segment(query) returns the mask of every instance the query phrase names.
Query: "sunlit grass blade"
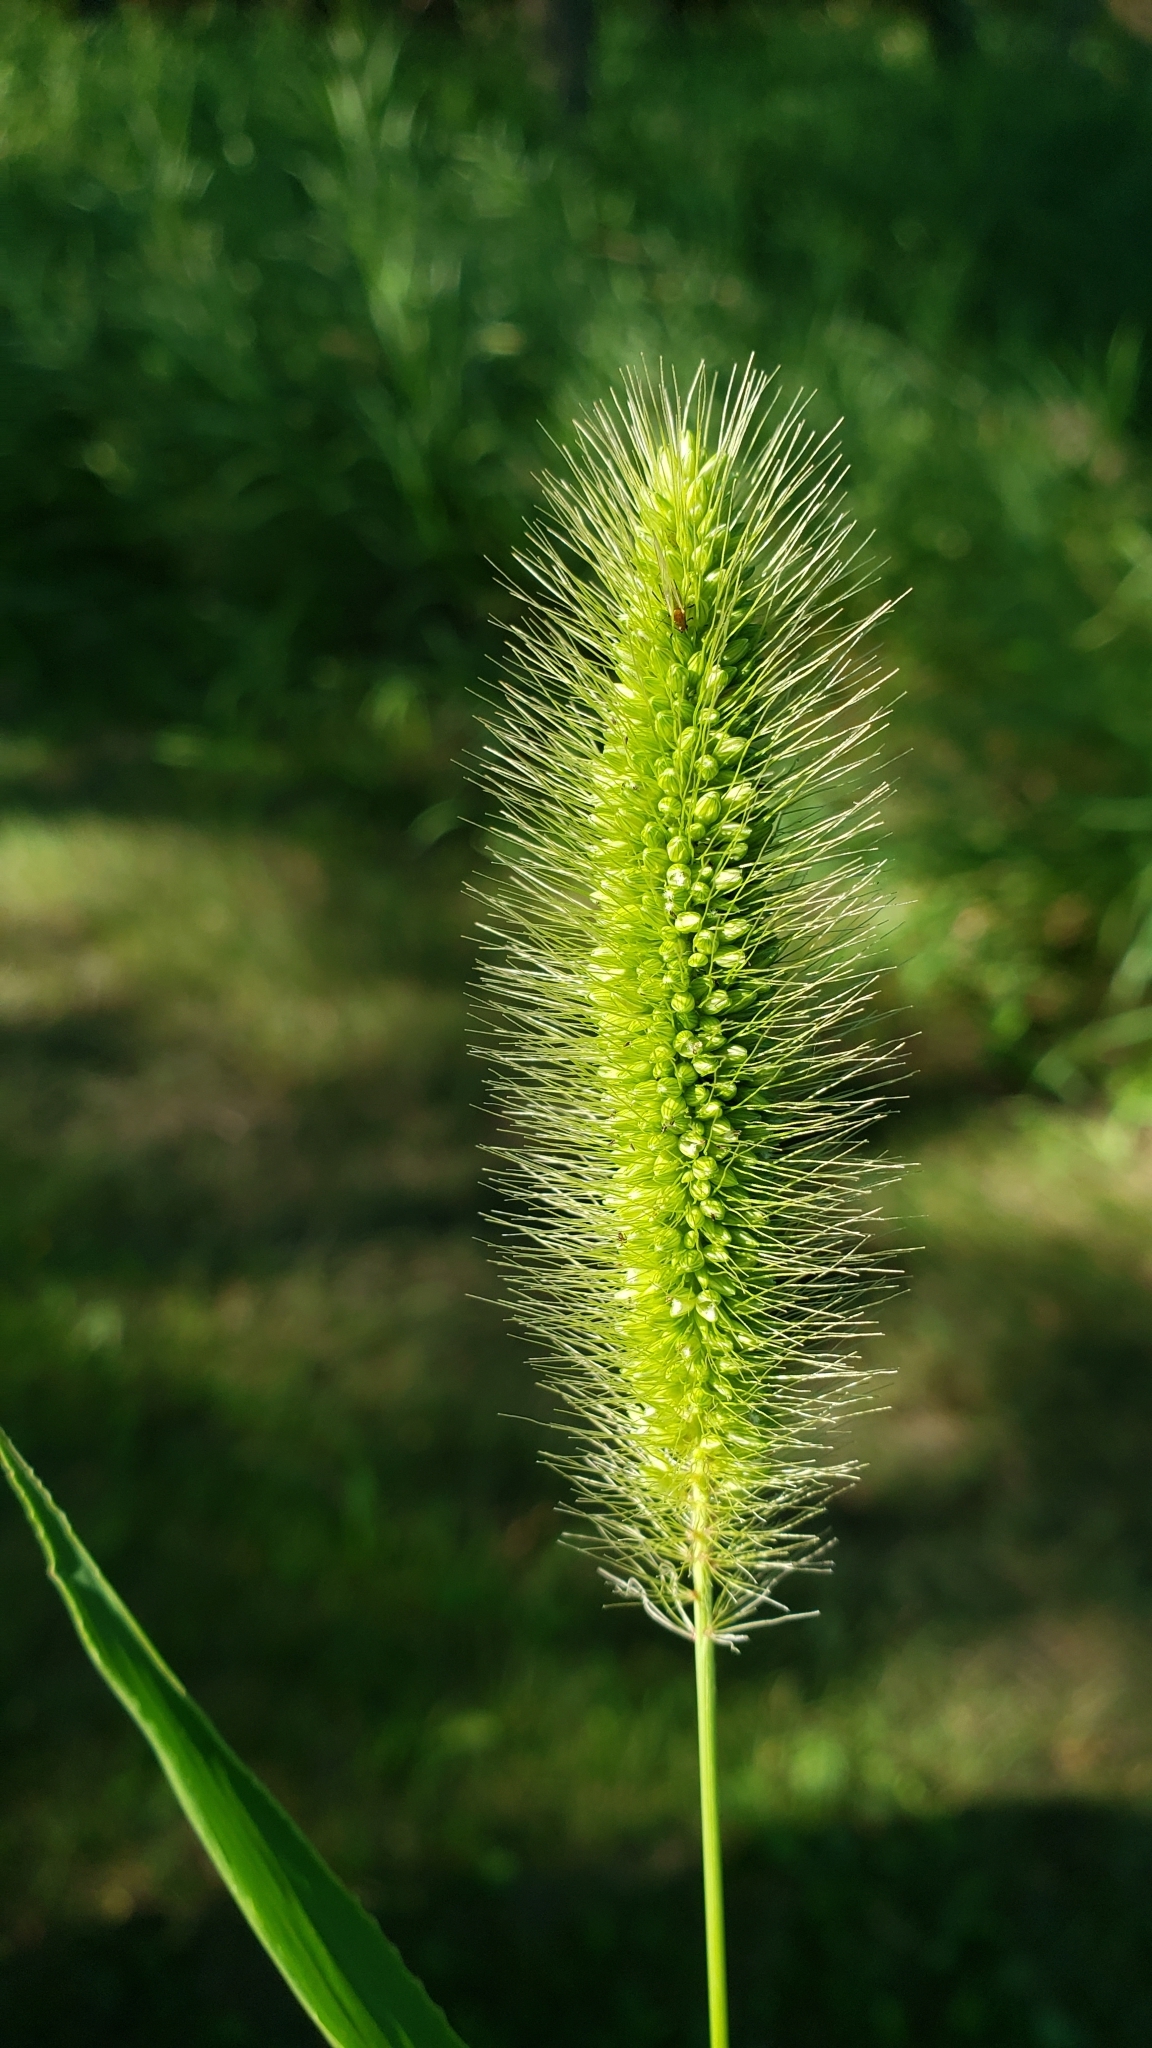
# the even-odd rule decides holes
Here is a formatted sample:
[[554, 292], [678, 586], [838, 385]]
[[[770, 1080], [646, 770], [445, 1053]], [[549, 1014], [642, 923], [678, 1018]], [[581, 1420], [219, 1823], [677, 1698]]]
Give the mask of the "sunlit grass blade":
[[280, 1805], [226, 1744], [160, 1657], [79, 1541], [35, 1473], [1, 1430], [0, 1463], [41, 1544], [51, 1577], [96, 1668], [139, 1726], [155, 1752], [179, 1803], [244, 1915], [305, 2010], [333, 2048], [463, 2048], [458, 2036], [374, 1922], [318, 1855]]

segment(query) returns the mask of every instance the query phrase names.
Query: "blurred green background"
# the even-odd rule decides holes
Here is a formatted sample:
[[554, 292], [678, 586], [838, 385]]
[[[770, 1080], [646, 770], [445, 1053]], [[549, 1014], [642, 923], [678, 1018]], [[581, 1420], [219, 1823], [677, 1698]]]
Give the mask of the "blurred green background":
[[[0, 1030], [0, 1407], [5, 1422], [195, 1694], [384, 1921], [474, 2048], [703, 2048], [691, 1685], [683, 1648], [602, 1603], [590, 1570], [560, 1550], [527, 1361], [503, 1327], [480, 1244], [478, 1073], [463, 1053], [479, 799], [464, 789], [474, 679], [489, 671], [514, 602], [501, 588], [550, 442], [625, 362], [760, 359], [841, 429], [882, 595], [910, 591], [884, 630], [898, 683], [885, 991], [915, 1037], [908, 1104], [886, 1141], [921, 1163], [890, 1230], [920, 1250], [876, 1361], [899, 1372], [856, 1442], [869, 1474], [840, 1508], [821, 1621], [763, 1639], [721, 1673], [739, 2048], [1136, 2047], [1152, 2035], [1147, 1902], [1152, 1884], [1152, 1139], [1152, 7], [1146, 4], [603, 5], [583, 80], [579, 6], [437, 5], [354, 15], [0, 12]], [[313, 2038], [217, 1889], [140, 1743], [81, 1658], [14, 1506], [0, 1504], [0, 2026], [20, 2048], [288, 2048]]]

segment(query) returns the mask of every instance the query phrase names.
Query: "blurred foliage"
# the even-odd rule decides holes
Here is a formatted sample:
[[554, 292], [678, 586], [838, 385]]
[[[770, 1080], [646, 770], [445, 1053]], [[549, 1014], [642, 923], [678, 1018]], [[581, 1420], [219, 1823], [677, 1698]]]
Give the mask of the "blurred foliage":
[[557, 111], [514, 14], [477, 8], [452, 38], [354, 23], [313, 31], [280, 14], [125, 18], [93, 27], [14, 7], [0, 26], [4, 136], [0, 167], [1, 716], [10, 736], [0, 769], [54, 787], [144, 756], [173, 784], [246, 790], [249, 805], [399, 806], [427, 842], [455, 825], [469, 686], [500, 644], [487, 616], [514, 606], [489, 564], [508, 569], [538, 467], [580, 402], [635, 356], [780, 359], [784, 384], [816, 384], [818, 416], [839, 415], [887, 590], [913, 586], [891, 632], [906, 691], [897, 722], [896, 894], [915, 900], [898, 940], [905, 992], [924, 1027], [927, 1076], [987, 1070], [1086, 1096], [1108, 1075], [1138, 1117], [1148, 1097], [1152, 769], [1147, 672], [1152, 624], [1152, 538], [1143, 343], [1152, 286], [1137, 253], [1152, 196], [1152, 64], [1143, 45], [1105, 21], [1066, 56], [1028, 16], [989, 15], [980, 64], [940, 69], [915, 18], [733, 9], [683, 20], [617, 8], [604, 19], [594, 111], [578, 132]]

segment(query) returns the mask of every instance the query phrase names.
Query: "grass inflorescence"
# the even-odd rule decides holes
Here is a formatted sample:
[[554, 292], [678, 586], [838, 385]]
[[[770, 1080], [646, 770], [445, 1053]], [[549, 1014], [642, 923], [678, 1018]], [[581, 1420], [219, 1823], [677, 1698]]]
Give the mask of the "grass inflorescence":
[[867, 1191], [877, 1169], [861, 1152], [886, 1057], [858, 1024], [873, 987], [861, 940], [874, 918], [877, 870], [867, 846], [877, 794], [860, 768], [874, 754], [880, 676], [861, 644], [869, 625], [856, 602], [860, 579], [834, 446], [810, 433], [799, 406], [773, 407], [764, 375], [750, 369], [721, 396], [701, 372], [686, 394], [637, 377], [581, 424], [566, 474], [546, 481], [549, 515], [522, 561], [532, 582], [486, 759], [500, 807], [487, 969], [498, 1100], [519, 1134], [498, 1152], [513, 1198], [508, 1249], [520, 1318], [546, 1348], [545, 1377], [575, 1417], [578, 1453], [558, 1459], [573, 1486], [585, 1542], [617, 1589], [678, 1632], [727, 1640], [784, 1612], [772, 1589], [818, 1547], [818, 1510], [851, 1473], [825, 1447], [826, 1424], [859, 1396], [862, 1301], [877, 1274], [867, 1243]]

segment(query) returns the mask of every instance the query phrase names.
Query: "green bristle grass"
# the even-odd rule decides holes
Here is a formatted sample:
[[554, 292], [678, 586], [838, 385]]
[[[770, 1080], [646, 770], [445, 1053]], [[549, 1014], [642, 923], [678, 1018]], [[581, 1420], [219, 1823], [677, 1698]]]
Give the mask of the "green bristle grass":
[[521, 560], [531, 582], [484, 762], [500, 810], [484, 963], [497, 1100], [517, 1139], [496, 1149], [510, 1195], [505, 1252], [520, 1320], [544, 1346], [543, 1376], [569, 1412], [575, 1447], [552, 1460], [569, 1478], [582, 1543], [619, 1595], [695, 1645], [710, 2048], [728, 2048], [727, 1980], [717, 1771], [715, 1649], [791, 1615], [774, 1590], [791, 1570], [819, 1563], [819, 1510], [854, 1472], [827, 1449], [828, 1424], [860, 1401], [868, 1297], [882, 1277], [868, 1243], [868, 1200], [881, 1167], [862, 1151], [888, 1061], [861, 1024], [874, 990], [870, 943], [879, 891], [870, 841], [880, 792], [863, 783], [883, 712], [856, 602], [860, 580], [835, 447], [810, 433], [798, 404], [772, 415], [765, 378], [750, 367], [718, 400], [702, 370], [686, 394], [631, 376], [618, 399], [582, 421], [567, 472], [545, 482], [550, 516]]
[[544, 480], [549, 514], [521, 562], [531, 580], [484, 766], [502, 814], [491, 843], [501, 878], [489, 892], [486, 979], [498, 1102], [519, 1136], [498, 1152], [512, 1205], [505, 1221], [517, 1316], [545, 1349], [544, 1377], [573, 1416], [575, 1451], [557, 1459], [573, 1488], [580, 1535], [620, 1593], [689, 1638], [705, 1596], [712, 1638], [728, 1643], [784, 1614], [773, 1588], [817, 1550], [819, 1510], [853, 1475], [826, 1451], [828, 1423], [860, 1399], [857, 1347], [878, 1273], [867, 1243], [867, 1201], [878, 1171], [860, 1143], [880, 1104], [885, 1056], [857, 1025], [874, 989], [869, 938], [879, 900], [872, 838], [879, 790], [860, 784], [877, 739], [879, 674], [862, 647], [874, 618], [858, 617], [859, 571], [835, 448], [808, 429], [800, 406], [772, 407], [768, 379], [750, 368], [718, 395], [701, 371], [686, 394], [636, 376], [582, 424], [566, 474]]

